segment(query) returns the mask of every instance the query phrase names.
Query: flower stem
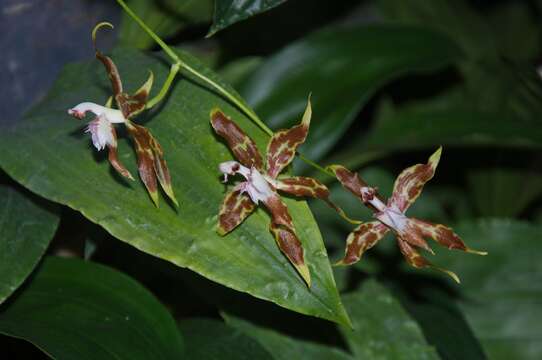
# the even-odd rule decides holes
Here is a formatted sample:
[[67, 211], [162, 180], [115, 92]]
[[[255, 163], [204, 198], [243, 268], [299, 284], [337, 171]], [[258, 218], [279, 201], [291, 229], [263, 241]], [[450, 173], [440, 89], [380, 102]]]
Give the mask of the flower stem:
[[[225, 88], [182, 61], [172, 48], [167, 45], [156, 33], [146, 25], [144, 21], [135, 14], [126, 4], [123, 0], [116, 0], [119, 5], [125, 10], [127, 14], [137, 22], [141, 27], [164, 51], [173, 61], [173, 64], [167, 79], [159, 94], [148, 103], [147, 108], [150, 108], [158, 103], [166, 94], [179, 70], [184, 70], [194, 76], [202, 80], [235, 105], [268, 135], [273, 137], [273, 131], [260, 119], [256, 113]], [[329, 176], [334, 177], [333, 174], [316, 163], [297, 152], [298, 157], [303, 161], [317, 170]]]

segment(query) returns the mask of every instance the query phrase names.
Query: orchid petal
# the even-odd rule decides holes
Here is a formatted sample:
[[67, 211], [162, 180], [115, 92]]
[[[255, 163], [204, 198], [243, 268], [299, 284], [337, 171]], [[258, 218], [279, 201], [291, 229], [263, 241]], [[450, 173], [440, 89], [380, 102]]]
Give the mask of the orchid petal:
[[[366, 182], [361, 179], [357, 173], [353, 173], [345, 167], [340, 165], [331, 165], [327, 167], [327, 168], [334, 173], [337, 179], [345, 189], [349, 191], [357, 197], [363, 203], [367, 206], [374, 211], [380, 211], [372, 205], [366, 202], [366, 196], [363, 189], [372, 189]], [[375, 197], [379, 199], [382, 203], [383, 201], [376, 192]]]
[[104, 26], [108, 27], [113, 28], [112, 24], [105, 22], [103, 22], [96, 25], [92, 32], [92, 39], [95, 50], [95, 55], [98, 60], [101, 61], [105, 68], [112, 85], [113, 90], [113, 94], [116, 96], [122, 93], [123, 89], [122, 84], [118, 70], [112, 59], [107, 56], [103, 55], [98, 49], [96, 43], [96, 34], [97, 30]]
[[421, 194], [424, 184], [433, 177], [441, 156], [442, 148], [441, 146], [430, 157], [427, 164], [418, 164], [403, 170], [396, 180], [394, 185], [393, 194], [390, 200], [390, 204], [395, 205], [401, 212], [405, 212], [409, 207], [418, 197]]
[[171, 180], [168, 168], [163, 155], [163, 151], [159, 143], [145, 127], [128, 122], [127, 129], [133, 138], [138, 159], [138, 167], [140, 176], [156, 206], [158, 206], [157, 177], [164, 191], [173, 202], [174, 204], [178, 206], [171, 184]]
[[456, 249], [480, 255], [487, 255], [487, 252], [473, 250], [467, 247], [456, 233], [450, 228], [441, 224], [435, 224], [417, 219], [413, 218], [409, 218], [407, 229], [407, 232], [416, 233], [420, 234], [421, 236], [431, 238], [443, 246], [449, 249]]
[[298, 146], [304, 142], [308, 133], [312, 112], [310, 98], [309, 99], [301, 123], [287, 130], [281, 130], [274, 133], [269, 142], [267, 148], [267, 174], [272, 178], [276, 178], [283, 169], [290, 164], [294, 157]]
[[260, 171], [263, 169], [263, 160], [254, 141], [249, 137], [229, 118], [221, 111], [218, 109], [211, 110], [211, 124], [216, 133], [220, 136], [225, 139], [229, 147], [240, 163], [249, 168], [253, 167]]
[[238, 186], [226, 195], [220, 208], [219, 215], [218, 233], [221, 235], [225, 235], [231, 231], [241, 223], [254, 211], [255, 205], [246, 193], [241, 193], [241, 188]]
[[276, 222], [271, 222], [270, 227], [270, 231], [274, 236], [279, 248], [295, 268], [306, 283], [310, 289], [311, 281], [310, 271], [304, 259], [305, 259], [304, 250], [300, 241], [293, 230], [275, 223]]
[[129, 95], [125, 93], [117, 94], [115, 98], [119, 107], [126, 118], [130, 118], [140, 113], [145, 109], [150, 91], [152, 87], [154, 78], [152, 71], [149, 71], [149, 76], [145, 83], [138, 89], [134, 95]]
[[405, 258], [408, 263], [412, 266], [416, 268], [431, 268], [445, 273], [458, 283], [460, 283], [459, 277], [453, 272], [433, 265], [427, 260], [423, 257], [410, 245], [405, 241], [398, 238], [398, 244], [401, 252]]
[[282, 179], [278, 179], [271, 182], [276, 189], [295, 196], [304, 197], [311, 197], [320, 199], [324, 201], [342, 217], [348, 221], [355, 224], [359, 224], [361, 222], [349, 218], [341, 208], [332, 202], [329, 198], [330, 193], [328, 188], [323, 183], [313, 178], [296, 176], [298, 177], [291, 177]]
[[117, 172], [124, 177], [125, 177], [131, 180], [135, 180], [131, 174], [118, 159], [117, 152], [117, 147], [115, 146], [109, 146], [108, 149], [109, 150], [108, 159], [110, 163]]
[[263, 201], [270, 213], [272, 217], [272, 222], [276, 224], [281, 225], [295, 231], [293, 223], [287, 207], [280, 197], [277, 193], [273, 193], [273, 194]]
[[344, 258], [334, 265], [350, 265], [359, 261], [364, 252], [374, 246], [389, 230], [386, 226], [377, 221], [374, 221], [361, 224], [352, 232], [349, 235], [347, 239]]
[[307, 177], [295, 176], [276, 180], [271, 183], [276, 187], [276, 189], [298, 197], [310, 197], [317, 198], [325, 200], [329, 197], [330, 193], [327, 187], [319, 181], [313, 178]]

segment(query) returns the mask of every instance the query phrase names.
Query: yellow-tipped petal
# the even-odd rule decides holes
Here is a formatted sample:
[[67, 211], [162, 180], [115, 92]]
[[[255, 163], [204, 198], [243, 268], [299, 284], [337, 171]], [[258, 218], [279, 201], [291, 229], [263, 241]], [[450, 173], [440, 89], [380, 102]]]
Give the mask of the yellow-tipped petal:
[[453, 272], [449, 270], [432, 265], [428, 265], [429, 268], [445, 273], [453, 279], [456, 283], [460, 284], [461, 282], [458, 276]]
[[310, 271], [307, 265], [306, 264], [296, 265], [294, 263], [294, 265], [296, 269], [307, 285], [309, 289], [311, 286], [311, 280]]
[[469, 248], [467, 248], [466, 247], [465, 252], [474, 254], [484, 256], [488, 255], [488, 252], [486, 251], [480, 251]]

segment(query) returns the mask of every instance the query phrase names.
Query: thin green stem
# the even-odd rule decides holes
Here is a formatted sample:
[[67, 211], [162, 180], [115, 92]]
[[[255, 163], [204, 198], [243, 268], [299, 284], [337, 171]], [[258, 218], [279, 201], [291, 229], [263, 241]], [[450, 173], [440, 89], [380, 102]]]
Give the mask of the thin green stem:
[[273, 131], [267, 127], [263, 121], [259, 118], [255, 112], [224, 88], [223, 87], [191, 67], [187, 64], [183, 64], [182, 67], [190, 73], [195, 76], [207, 83], [217, 90], [221, 94], [234, 104], [241, 110], [254, 122], [268, 135], [271, 136], [273, 135]]
[[165, 97], [171, 86], [176, 75], [179, 71], [180, 67], [179, 63], [176, 63], [171, 66], [169, 74], [166, 80], [159, 93], [146, 104], [146, 108], [149, 109], [153, 107], [158, 103]]
[[[236, 106], [268, 135], [273, 137], [273, 132], [258, 116], [255, 112], [228, 91], [211, 79], [202, 74], [181, 60], [178, 55], [129, 8], [123, 0], [116, 0], [119, 4], [141, 27], [164, 51], [174, 62], [169, 75], [163, 87], [157, 96], [148, 103], [147, 108], [150, 108], [157, 104], [165, 96], [171, 85], [175, 76], [179, 70], [179, 68], [184, 70], [208, 84]], [[301, 154], [297, 153], [298, 157], [309, 165], [322, 172], [334, 178], [332, 173]]]
[[123, 0], [116, 0], [119, 4], [143, 29], [166, 53], [173, 61], [175, 63], [179, 63], [181, 62], [179, 58], [175, 52], [156, 34], [129, 8]]

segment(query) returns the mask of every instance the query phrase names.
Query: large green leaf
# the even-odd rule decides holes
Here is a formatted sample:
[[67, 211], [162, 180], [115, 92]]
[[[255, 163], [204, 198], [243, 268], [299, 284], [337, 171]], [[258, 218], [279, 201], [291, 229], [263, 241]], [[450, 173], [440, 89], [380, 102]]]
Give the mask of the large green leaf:
[[52, 207], [36, 197], [16, 190], [12, 187], [5, 185], [0, 185], [0, 279], [0, 303], [4, 302], [22, 283], [35, 267], [51, 241], [58, 224], [58, 215], [52, 211]]
[[171, 315], [150, 293], [139, 284], [125, 275], [104, 266], [75, 259], [47, 258], [28, 286], [10, 303], [0, 313], [0, 333], [29, 341], [54, 358], [65, 359], [181, 359], [183, 350], [182, 338]]
[[474, 169], [468, 173], [468, 185], [479, 214], [483, 216], [508, 217], [515, 217], [520, 215], [525, 209], [542, 195], [542, 173], [533, 169], [515, 169], [502, 166], [504, 167], [493, 167], [485, 169]]
[[371, 130], [363, 138], [348, 145], [341, 152], [334, 155], [328, 162], [342, 163], [352, 168], [356, 168], [378, 157], [400, 150], [425, 149], [442, 145], [446, 146], [481, 147], [493, 146], [495, 147], [539, 150], [542, 145], [542, 128], [528, 121], [524, 121], [510, 114], [478, 111], [468, 107], [433, 108], [422, 103], [411, 106], [407, 106], [388, 114], [379, 120]]
[[364, 284], [360, 289], [353, 293], [344, 296], [344, 303], [351, 315], [353, 330], [341, 327], [342, 332], [349, 346], [356, 357], [360, 359], [411, 359], [415, 360], [430, 359], [439, 359], [435, 350], [427, 344], [419, 327], [416, 323], [405, 311], [397, 300], [384, 288], [372, 280]]
[[487, 250], [489, 254], [485, 257], [463, 256], [453, 252], [447, 252], [439, 257], [438, 264], [448, 268], [456, 269], [462, 280], [462, 284], [456, 288], [461, 294], [458, 302], [475, 334], [480, 340], [490, 359], [538, 359], [542, 351], [542, 308], [539, 303], [542, 292], [542, 264], [539, 260], [539, 254], [542, 248], [540, 236], [542, 229], [541, 225], [532, 225], [523, 222], [508, 220], [487, 220], [475, 222], [467, 222], [453, 227], [471, 247]]
[[228, 326], [221, 321], [201, 318], [182, 320], [179, 326], [184, 336], [185, 342], [185, 353], [187, 359], [208, 360], [273, 360], [274, 358], [265, 348], [252, 338], [246, 335], [239, 330]]
[[471, 109], [453, 108], [442, 110], [428, 110], [420, 109], [406, 109], [399, 111], [392, 117], [378, 123], [369, 133], [364, 141], [357, 144], [368, 150], [389, 150], [407, 148], [419, 148], [443, 144], [448, 145], [492, 145], [525, 148], [538, 148], [542, 146], [542, 128], [529, 126], [533, 124], [502, 114], [475, 111]]
[[[170, 37], [190, 24], [206, 22], [211, 19], [212, 7], [213, 0], [133, 0], [127, 2], [131, 9], [155, 32], [162, 37]], [[123, 11], [119, 36], [120, 43], [127, 46], [134, 46], [143, 49], [152, 47], [154, 42], [128, 14]]]
[[240, 330], [245, 334], [253, 338], [259, 343], [277, 360], [289, 360], [294, 359], [305, 360], [352, 360], [353, 358], [343, 351], [336, 348], [312, 342], [291, 337], [271, 329], [255, 325], [243, 319], [228, 314], [224, 315], [226, 323], [232, 327]]
[[487, 57], [495, 57], [497, 54], [496, 45], [492, 35], [491, 28], [484, 22], [483, 17], [471, 9], [466, 0], [434, 0], [430, 1], [420, 0], [377, 0], [378, 3], [387, 17], [396, 23], [418, 25], [439, 30], [453, 38], [469, 56], [476, 58]]
[[235, 23], [255, 15], [271, 9], [285, 2], [287, 0], [215, 0], [215, 7], [212, 25], [207, 36], [210, 36], [219, 31]]
[[[160, 209], [154, 207], [140, 181], [129, 183], [119, 179], [102, 156], [95, 153], [83, 132], [82, 124], [66, 115], [67, 109], [82, 101], [106, 102], [109, 86], [105, 73], [96, 60], [89, 63], [67, 66], [48, 96], [13, 128], [3, 130], [0, 135], [0, 164], [14, 178], [29, 188], [47, 198], [74, 208], [121, 240], [125, 241], [141, 250], [195, 271], [212, 280], [296, 311], [344, 323], [349, 321], [339, 299], [321, 235], [305, 202], [285, 199], [304, 247], [312, 278], [312, 287], [308, 289], [289, 262], [279, 251], [269, 230], [269, 216], [261, 209], [249, 217], [241, 226], [226, 237], [221, 237], [215, 232], [218, 208], [225, 194], [217, 166], [220, 162], [233, 159], [228, 149], [213, 133], [209, 123], [210, 109], [219, 106], [230, 116], [264, 149], [268, 137], [222, 98], [191, 80], [183, 79], [177, 82], [164, 104], [152, 114], [152, 120], [147, 125], [162, 145], [172, 176], [173, 187], [181, 206], [175, 210], [163, 201]], [[122, 50], [113, 54], [127, 89], [135, 89], [143, 82], [149, 68], [155, 73], [157, 85], [164, 81], [168, 68], [160, 59], [134, 51]], [[119, 141], [119, 157], [133, 174], [137, 173], [133, 151], [125, 141]], [[185, 53], [182, 59], [226, 87], [219, 78]]]
[[346, 28], [328, 28], [290, 45], [264, 62], [239, 90], [271, 128], [281, 128], [288, 127], [296, 121], [298, 113], [303, 110], [308, 94], [312, 93], [314, 115], [309, 136], [302, 150], [304, 154], [313, 159], [318, 159], [328, 151], [336, 143], [356, 117], [360, 109], [377, 89], [398, 76], [413, 71], [432, 70], [457, 60], [460, 56], [460, 52], [453, 42], [443, 35], [431, 31], [410, 27], [376, 26]]

